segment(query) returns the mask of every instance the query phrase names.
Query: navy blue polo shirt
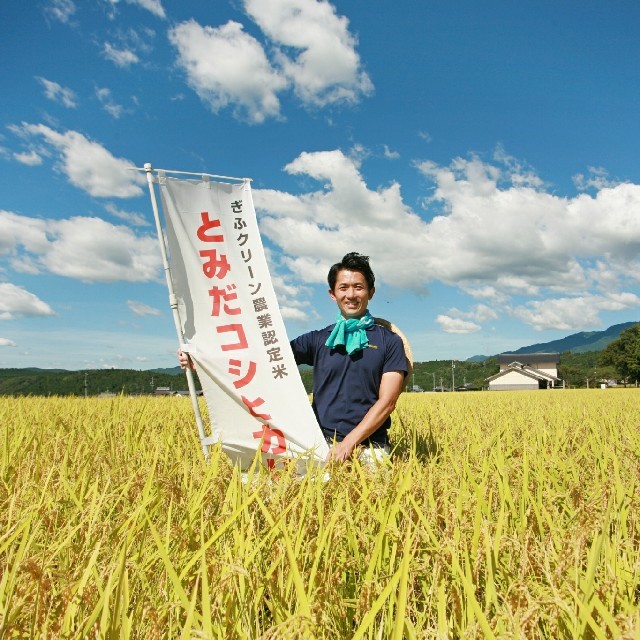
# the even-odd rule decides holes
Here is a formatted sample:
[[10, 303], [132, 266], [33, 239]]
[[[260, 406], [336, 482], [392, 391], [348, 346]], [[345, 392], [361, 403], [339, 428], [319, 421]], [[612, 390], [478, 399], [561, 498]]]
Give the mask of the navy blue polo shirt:
[[[344, 347], [328, 348], [325, 344], [334, 326], [330, 326], [323, 329], [306, 333], [291, 341], [291, 345], [297, 363], [314, 366], [313, 387], [313, 409], [324, 435], [340, 441], [357, 426], [371, 407], [378, 399], [382, 374], [391, 371], [400, 371], [406, 374], [408, 369], [403, 343], [399, 336], [381, 325], [374, 325], [366, 329], [369, 342], [368, 347], [351, 355], [347, 354]], [[390, 416], [364, 443], [387, 444], [387, 432], [391, 422]]]

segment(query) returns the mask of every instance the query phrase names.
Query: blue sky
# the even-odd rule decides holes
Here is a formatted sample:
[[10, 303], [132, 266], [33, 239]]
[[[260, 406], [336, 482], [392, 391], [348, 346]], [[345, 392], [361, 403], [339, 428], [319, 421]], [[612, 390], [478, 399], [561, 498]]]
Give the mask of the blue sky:
[[141, 369], [174, 365], [177, 345], [145, 181], [127, 168], [149, 162], [158, 168], [251, 177], [263, 240], [290, 337], [332, 323], [335, 312], [323, 282], [329, 265], [352, 249], [369, 255], [378, 279], [371, 312], [395, 322], [407, 334], [417, 360], [446, 359], [501, 352], [639, 318], [640, 280], [640, 78], [639, 5], [635, 2], [550, 1], [362, 2], [303, 0], [40, 0], [30, 5], [11, 0], [0, 4], [3, 97], [0, 118], [0, 367], [87, 368], [117, 367]]

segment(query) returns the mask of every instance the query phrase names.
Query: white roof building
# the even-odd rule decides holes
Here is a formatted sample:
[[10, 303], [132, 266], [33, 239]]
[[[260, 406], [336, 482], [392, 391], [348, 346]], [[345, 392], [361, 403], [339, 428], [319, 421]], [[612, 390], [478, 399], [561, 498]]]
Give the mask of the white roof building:
[[489, 390], [527, 390], [550, 389], [558, 385], [561, 381], [557, 376], [557, 366], [559, 362], [559, 353], [536, 353], [534, 354], [502, 354], [497, 358], [500, 365], [500, 371], [487, 379]]

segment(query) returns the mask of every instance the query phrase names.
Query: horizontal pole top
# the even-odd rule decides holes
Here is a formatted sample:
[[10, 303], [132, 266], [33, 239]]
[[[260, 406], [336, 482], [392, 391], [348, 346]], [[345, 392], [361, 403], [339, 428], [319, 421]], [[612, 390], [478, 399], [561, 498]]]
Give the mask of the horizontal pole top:
[[252, 181], [252, 178], [242, 177], [235, 177], [212, 174], [210, 174], [203, 172], [193, 172], [159, 169], [154, 169], [150, 163], [146, 163], [144, 167], [141, 168], [137, 167], [128, 167], [129, 170], [142, 171], [149, 173], [152, 172], [160, 172], [179, 175], [187, 175], [205, 177], [237, 181], [241, 182]]

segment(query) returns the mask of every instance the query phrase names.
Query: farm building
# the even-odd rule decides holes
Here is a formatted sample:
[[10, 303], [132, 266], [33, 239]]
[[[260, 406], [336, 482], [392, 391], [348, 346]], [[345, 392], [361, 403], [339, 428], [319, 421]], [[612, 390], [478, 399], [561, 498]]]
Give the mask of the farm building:
[[559, 353], [533, 353], [531, 354], [502, 354], [498, 356], [498, 362], [501, 370], [496, 374], [486, 379], [489, 390], [532, 390], [553, 388], [561, 382], [557, 375], [557, 366], [559, 362]]

